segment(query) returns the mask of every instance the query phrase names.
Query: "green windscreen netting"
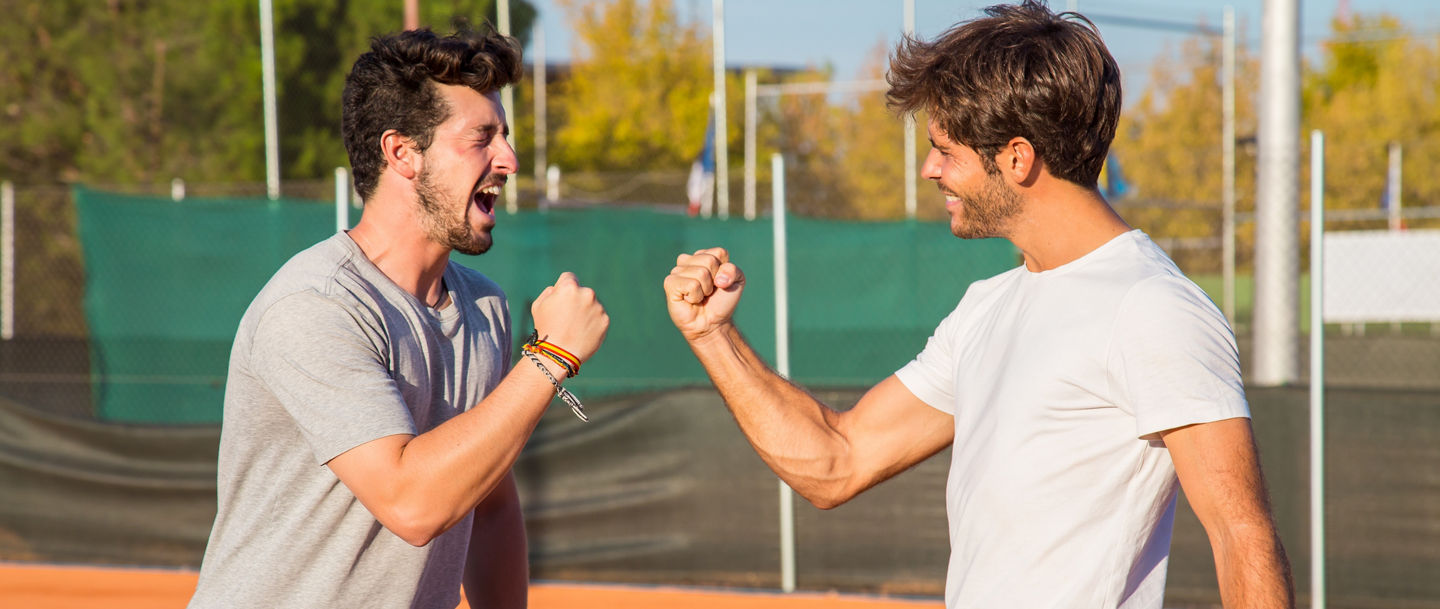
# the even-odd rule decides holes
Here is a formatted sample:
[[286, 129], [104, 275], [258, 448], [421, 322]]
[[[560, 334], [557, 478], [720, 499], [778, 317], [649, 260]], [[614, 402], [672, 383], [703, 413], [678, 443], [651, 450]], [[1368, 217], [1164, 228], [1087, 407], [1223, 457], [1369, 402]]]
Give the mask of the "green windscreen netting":
[[[92, 388], [97, 418], [112, 421], [162, 423], [219, 422], [230, 343], [244, 309], [272, 273], [289, 257], [335, 232], [334, 207], [307, 201], [251, 199], [170, 199], [122, 195], [79, 188], [74, 192], [86, 268], [85, 310], [90, 330]], [[580, 396], [606, 396], [709, 383], [669, 321], [661, 285], [678, 253], [716, 245], [728, 248], [749, 279], [737, 319], [756, 349], [773, 362], [775, 327], [773, 241], [771, 220], [700, 220], [649, 209], [606, 207], [499, 215], [493, 248], [483, 256], [454, 258], [494, 279], [507, 291], [518, 341], [530, 330], [529, 301], [564, 271], [574, 271], [583, 284], [594, 288], [612, 317], [607, 342], [571, 386]], [[790, 218], [787, 233], [792, 377], [803, 384], [827, 386], [869, 386], [898, 368], [923, 347], [926, 338], [974, 280], [990, 276], [1016, 264], [1014, 247], [1001, 240], [965, 241], [954, 238], [943, 223], [859, 223]]]

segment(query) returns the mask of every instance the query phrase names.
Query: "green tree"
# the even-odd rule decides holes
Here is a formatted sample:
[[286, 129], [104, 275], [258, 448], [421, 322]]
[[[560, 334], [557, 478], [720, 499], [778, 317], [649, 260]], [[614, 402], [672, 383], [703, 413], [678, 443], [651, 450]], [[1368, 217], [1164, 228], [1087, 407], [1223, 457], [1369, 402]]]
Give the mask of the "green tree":
[[[0, 109], [8, 120], [0, 121], [0, 174], [23, 183], [73, 181], [128, 184], [165, 181], [176, 176], [195, 182], [261, 181], [264, 177], [264, 143], [258, 9], [254, 0], [109, 0], [104, 3], [82, 0], [6, 0], [1, 8], [14, 18], [0, 22]], [[277, 0], [274, 5], [282, 175], [286, 179], [327, 177], [333, 167], [347, 163], [339, 132], [340, 100], [343, 79], [355, 57], [368, 48], [369, 38], [401, 28], [403, 5], [395, 0]], [[459, 23], [494, 22], [495, 0], [423, 1], [422, 22], [445, 34]], [[536, 11], [521, 0], [512, 7], [513, 32], [524, 42]]]
[[[672, 0], [613, 0], [606, 2], [562, 1], [575, 35], [574, 59], [567, 79], [559, 86], [555, 96], [556, 122], [562, 123], [555, 133], [552, 157], [568, 170], [684, 168], [692, 161], [702, 146], [712, 87], [710, 37], [695, 24], [680, 24]], [[732, 140], [738, 130], [731, 112], [728, 131]], [[727, 90], [735, 93], [741, 84], [733, 74]], [[738, 96], [732, 93], [730, 107], [737, 108]]]

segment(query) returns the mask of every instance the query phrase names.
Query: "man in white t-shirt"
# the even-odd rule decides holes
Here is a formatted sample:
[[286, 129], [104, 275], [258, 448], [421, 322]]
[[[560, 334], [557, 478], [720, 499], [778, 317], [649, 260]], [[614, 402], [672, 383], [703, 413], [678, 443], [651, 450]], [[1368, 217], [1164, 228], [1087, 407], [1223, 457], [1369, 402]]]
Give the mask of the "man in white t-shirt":
[[732, 320], [745, 278], [723, 248], [681, 255], [665, 284], [670, 313], [761, 457], [790, 486], [820, 508], [831, 508], [948, 447], [954, 448], [946, 495], [951, 547], [945, 598], [949, 608], [1161, 608], [1177, 488], [1182, 486], [1213, 545], [1222, 599], [1227, 607], [1293, 607], [1289, 566], [1271, 518], [1246, 404], [1233, 335], [1224, 317], [1151, 240], [1115, 214], [1097, 189], [1097, 178], [1115, 129], [1121, 99], [1119, 70], [1091, 22], [1077, 15], [1055, 15], [1038, 2], [990, 7], [986, 17], [960, 24], [932, 42], [905, 40], [892, 58], [889, 99], [900, 112], [926, 111], [932, 148], [920, 172], [944, 193], [953, 233], [962, 238], [1004, 237], [1023, 253], [1024, 265], [973, 285], [916, 358], [844, 411], [834, 411], [772, 372], [746, 343]]

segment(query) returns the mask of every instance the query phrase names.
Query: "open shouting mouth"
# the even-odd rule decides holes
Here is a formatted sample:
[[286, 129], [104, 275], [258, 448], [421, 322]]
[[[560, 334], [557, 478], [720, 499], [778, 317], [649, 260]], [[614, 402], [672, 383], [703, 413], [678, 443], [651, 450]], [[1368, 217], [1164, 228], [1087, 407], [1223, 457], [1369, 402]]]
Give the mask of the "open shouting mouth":
[[479, 187], [471, 197], [480, 210], [486, 214], [493, 214], [496, 201], [506, 180], [505, 176], [493, 174], [484, 179]]

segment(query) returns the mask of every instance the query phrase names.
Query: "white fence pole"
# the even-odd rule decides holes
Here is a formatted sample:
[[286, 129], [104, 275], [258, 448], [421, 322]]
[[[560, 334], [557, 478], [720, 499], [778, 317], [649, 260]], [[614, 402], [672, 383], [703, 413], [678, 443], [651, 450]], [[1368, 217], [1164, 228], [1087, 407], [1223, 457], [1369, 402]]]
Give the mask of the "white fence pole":
[[351, 205], [350, 194], [352, 190], [348, 170], [344, 167], [336, 167], [334, 172], [335, 180], [336, 231], [344, 231], [350, 228], [349, 211]]
[[[773, 222], [775, 289], [776, 364], [777, 372], [788, 380], [790, 373], [788, 334], [788, 283], [785, 221], [786, 217], [783, 155], [775, 153], [771, 156], [772, 164]], [[782, 479], [779, 484], [781, 567], [782, 590], [789, 593], [795, 591], [794, 493]]]
[[171, 197], [173, 201], [183, 201], [186, 197], [186, 185], [183, 179], [177, 177], [172, 179], [171, 184]]
[[1310, 279], [1311, 283], [1310, 330], [1310, 453], [1311, 570], [1312, 608], [1323, 609], [1326, 605], [1325, 591], [1324, 442], [1324, 321], [1323, 313], [1324, 251], [1324, 137], [1322, 131], [1314, 130], [1311, 134], [1311, 216]]
[[552, 164], [547, 167], [546, 172], [545, 201], [547, 208], [550, 203], [556, 202], [560, 199], [561, 176], [561, 168], [557, 165]]
[[[548, 142], [547, 75], [546, 54], [544, 32], [540, 19], [536, 18], [532, 27], [534, 108], [535, 118], [533, 126], [535, 187], [537, 193], [542, 192], [548, 166], [547, 153]], [[542, 199], [539, 206], [544, 207], [546, 201]]]
[[1386, 197], [1388, 208], [1388, 224], [1389, 230], [1400, 230], [1402, 226], [1402, 209], [1403, 205], [1402, 196], [1402, 148], [1399, 142], [1391, 141], [1388, 147], [1388, 164]]
[[278, 129], [278, 115], [276, 97], [275, 53], [272, 0], [260, 0], [260, 26], [261, 32], [263, 108], [265, 128], [267, 194], [270, 199], [278, 199], [280, 195], [280, 175]]
[[729, 215], [727, 110], [726, 85], [726, 67], [723, 0], [713, 0], [713, 40], [715, 97], [714, 104], [715, 127], [714, 146], [715, 159], [716, 211], [718, 218], [726, 219]]
[[13, 182], [5, 181], [0, 184], [0, 339], [9, 340], [14, 337], [15, 279], [15, 195]]
[[[907, 113], [904, 120], [904, 174], [905, 196], [904, 200], [906, 219], [915, 219], [917, 210], [917, 177], [916, 162], [916, 121], [913, 113]], [[904, 32], [906, 36], [913, 36], [915, 29], [915, 17], [914, 0], [905, 0], [903, 7], [903, 16]]]
[[745, 220], [753, 220], [756, 216], [756, 146], [758, 113], [757, 108], [757, 72], [748, 68], [745, 72], [744, 89], [745, 116], [744, 131], [744, 191], [743, 196], [744, 214]]
[[[502, 103], [509, 126], [509, 132], [507, 139], [513, 148], [515, 144], [517, 119], [515, 115], [514, 94], [514, 84], [503, 87], [501, 91]], [[497, 0], [497, 21], [498, 33], [505, 36], [511, 36], [510, 0]], [[507, 212], [513, 214], [518, 211], [518, 191], [517, 180], [507, 180], [504, 189], [504, 196]]]
[[1223, 312], [1232, 325], [1236, 325], [1235, 247], [1236, 166], [1235, 133], [1236, 33], [1234, 7], [1227, 5], [1223, 10], [1222, 109], [1222, 176], [1223, 184], [1222, 243], [1222, 302]]

